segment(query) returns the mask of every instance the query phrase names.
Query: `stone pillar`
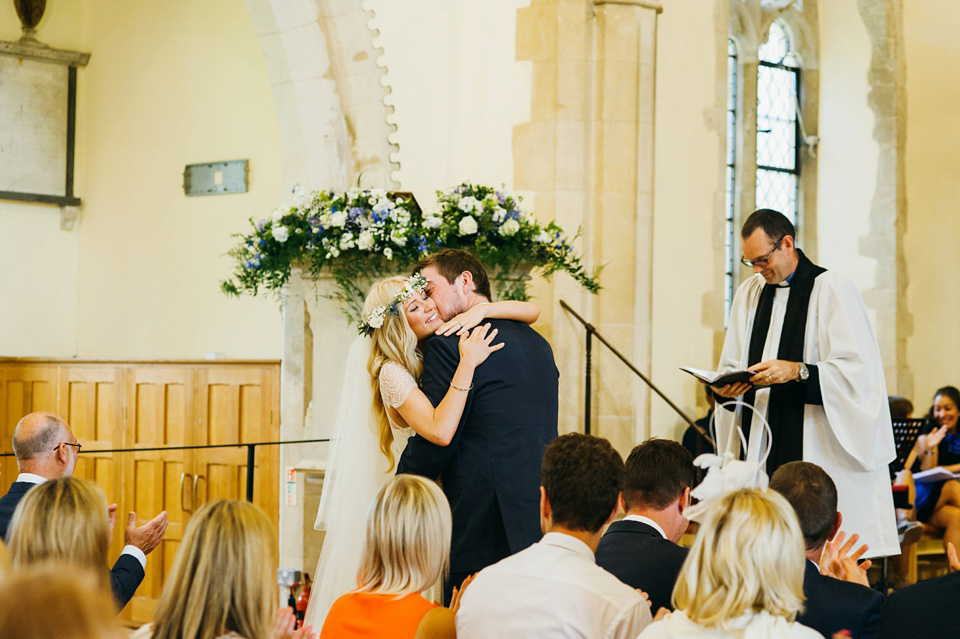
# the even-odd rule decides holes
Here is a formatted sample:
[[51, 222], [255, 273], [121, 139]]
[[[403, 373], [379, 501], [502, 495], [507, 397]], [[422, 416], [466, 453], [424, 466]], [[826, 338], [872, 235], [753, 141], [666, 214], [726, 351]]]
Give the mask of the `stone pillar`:
[[[545, 0], [518, 11], [517, 59], [532, 61], [534, 82], [531, 121], [515, 128], [514, 144], [516, 188], [534, 191], [535, 209], [544, 220], [554, 216], [563, 226], [582, 229], [581, 245], [590, 266], [604, 265], [602, 296], [585, 294], [560, 274], [554, 279], [553, 300], [565, 299], [643, 371], [650, 370], [651, 346], [653, 149], [657, 14], [661, 11], [659, 2], [635, 0]], [[649, 433], [649, 390], [600, 344], [594, 342], [592, 432], [608, 438], [624, 453]], [[561, 373], [560, 432], [582, 430], [584, 399], [584, 329], [555, 305], [545, 313]]]

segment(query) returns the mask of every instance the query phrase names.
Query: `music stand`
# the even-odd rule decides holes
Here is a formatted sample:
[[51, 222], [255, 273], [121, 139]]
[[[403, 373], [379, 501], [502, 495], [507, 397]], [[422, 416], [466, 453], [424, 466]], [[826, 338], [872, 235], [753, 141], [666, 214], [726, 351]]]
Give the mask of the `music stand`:
[[897, 472], [903, 469], [907, 458], [914, 446], [918, 437], [927, 421], [924, 419], [905, 419], [892, 421], [893, 432], [897, 457], [890, 465], [891, 477]]

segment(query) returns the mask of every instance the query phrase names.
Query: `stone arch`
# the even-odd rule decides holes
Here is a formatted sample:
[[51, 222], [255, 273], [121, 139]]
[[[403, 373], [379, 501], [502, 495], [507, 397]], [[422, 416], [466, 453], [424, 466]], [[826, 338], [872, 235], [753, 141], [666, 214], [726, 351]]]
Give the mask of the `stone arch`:
[[379, 33], [368, 26], [373, 13], [352, 0], [247, 0], [266, 61], [274, 96], [283, 153], [285, 181], [290, 186], [299, 182], [306, 188], [345, 188], [360, 182], [362, 186], [388, 188], [398, 186], [392, 174], [400, 166], [390, 158], [399, 148], [388, 139], [397, 127], [387, 121], [394, 109], [383, 102], [391, 90], [380, 82], [386, 70], [377, 63], [383, 51], [372, 43]]

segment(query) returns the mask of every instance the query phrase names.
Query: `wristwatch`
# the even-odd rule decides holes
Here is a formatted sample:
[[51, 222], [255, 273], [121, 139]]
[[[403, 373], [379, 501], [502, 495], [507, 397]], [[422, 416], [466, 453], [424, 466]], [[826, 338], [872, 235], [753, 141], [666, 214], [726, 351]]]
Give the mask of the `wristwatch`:
[[804, 382], [808, 380], [809, 376], [809, 371], [805, 363], [799, 363], [798, 373], [799, 381]]

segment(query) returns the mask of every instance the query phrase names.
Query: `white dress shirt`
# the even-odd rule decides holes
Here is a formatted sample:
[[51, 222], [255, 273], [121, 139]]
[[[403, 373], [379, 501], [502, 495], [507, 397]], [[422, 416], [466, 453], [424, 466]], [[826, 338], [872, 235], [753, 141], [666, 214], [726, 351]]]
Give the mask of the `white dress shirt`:
[[651, 519], [641, 515], [635, 515], [631, 514], [623, 517], [623, 520], [635, 521], [649, 526], [656, 530], [664, 539], [668, 539], [661, 526]]
[[597, 565], [592, 550], [578, 538], [562, 533], [548, 533], [536, 544], [481, 571], [464, 592], [456, 618], [457, 638], [462, 639], [501, 637], [568, 637], [634, 639], [652, 619], [648, 604], [637, 592]]
[[[125, 545], [121, 553], [130, 555], [137, 559], [145, 571], [146, 565], [146, 554], [139, 548], [132, 545]], [[15, 481], [20, 482], [39, 484], [46, 482], [47, 478], [31, 473], [20, 473]]]

